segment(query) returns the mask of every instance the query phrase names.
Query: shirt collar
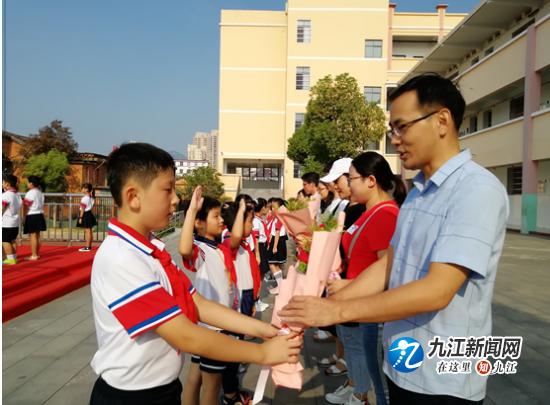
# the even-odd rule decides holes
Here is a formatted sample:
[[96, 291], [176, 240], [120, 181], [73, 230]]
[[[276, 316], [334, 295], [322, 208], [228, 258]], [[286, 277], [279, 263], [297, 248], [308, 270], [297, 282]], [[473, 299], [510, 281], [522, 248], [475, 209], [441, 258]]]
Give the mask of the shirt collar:
[[413, 179], [413, 184], [422, 192], [428, 188], [431, 182], [438, 187], [452, 174], [458, 169], [471, 160], [472, 157], [469, 149], [465, 149], [458, 154], [454, 156], [442, 165], [430, 178], [426, 183], [424, 174], [421, 170]]
[[152, 236], [149, 240], [131, 227], [122, 223], [115, 218], [113, 218], [109, 221], [108, 228], [109, 235], [117, 236], [147, 255], [151, 255], [153, 251], [158, 248], [162, 250], [164, 247], [164, 243]]
[[195, 235], [195, 240], [199, 242], [202, 242], [213, 248], [217, 248], [218, 246], [218, 242], [216, 241], [214, 241], [199, 235]]

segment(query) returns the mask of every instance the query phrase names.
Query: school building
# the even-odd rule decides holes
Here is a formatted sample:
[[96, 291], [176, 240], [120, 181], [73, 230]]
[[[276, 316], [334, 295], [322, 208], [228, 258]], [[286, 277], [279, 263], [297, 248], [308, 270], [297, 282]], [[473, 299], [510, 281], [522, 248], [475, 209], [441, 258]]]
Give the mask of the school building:
[[498, 0], [484, 1], [416, 65], [402, 80], [423, 72], [437, 72], [456, 81], [468, 104], [460, 133], [461, 147], [471, 149], [474, 160], [493, 172], [508, 189], [511, 211], [508, 227], [520, 230], [524, 233], [537, 232], [550, 233], [550, 13], [550, 0], [526, 0], [518, 1]]
[[[385, 110], [387, 92], [468, 15], [447, 13], [445, 5], [440, 5], [431, 13], [398, 12], [398, 6], [385, 0], [287, 0], [285, 11], [222, 10], [220, 29], [219, 147], [217, 169], [222, 175], [227, 194], [234, 196], [238, 192], [246, 192], [256, 196], [276, 196], [293, 197], [302, 186], [300, 167], [286, 157], [288, 140], [303, 122], [310, 89], [319, 79], [329, 74], [334, 76], [346, 72], [356, 78], [367, 100], [376, 102]], [[400, 172], [400, 164], [390, 144], [383, 139], [371, 148], [385, 154], [395, 172]]]

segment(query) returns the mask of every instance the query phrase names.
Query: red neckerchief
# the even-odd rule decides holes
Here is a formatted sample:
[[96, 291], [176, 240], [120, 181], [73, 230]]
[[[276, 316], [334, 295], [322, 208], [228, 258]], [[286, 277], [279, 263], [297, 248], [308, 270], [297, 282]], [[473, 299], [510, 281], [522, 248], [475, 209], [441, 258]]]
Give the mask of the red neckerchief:
[[268, 227], [266, 221], [260, 216], [256, 215], [256, 216], [260, 221], [264, 229], [264, 231], [267, 238], [268, 236]]
[[224, 261], [225, 266], [230, 275], [230, 279], [233, 284], [233, 285], [237, 286], [237, 276], [231, 252], [229, 248], [220, 242], [217, 247], [218, 248], [219, 248], [223, 255]]
[[250, 269], [253, 281], [253, 285], [254, 297], [257, 299], [259, 296], [261, 278], [259, 266], [255, 256], [245, 238], [241, 240], [241, 245], [247, 252], [249, 257]]
[[116, 236], [124, 240], [143, 253], [151, 256], [158, 260], [162, 266], [169, 280], [172, 290], [172, 294], [181, 310], [193, 323], [197, 323], [198, 319], [198, 312], [191, 294], [194, 288], [191, 282], [182, 270], [177, 267], [166, 249], [161, 250], [149, 240], [130, 227], [113, 218], [109, 221], [108, 232], [109, 235]]

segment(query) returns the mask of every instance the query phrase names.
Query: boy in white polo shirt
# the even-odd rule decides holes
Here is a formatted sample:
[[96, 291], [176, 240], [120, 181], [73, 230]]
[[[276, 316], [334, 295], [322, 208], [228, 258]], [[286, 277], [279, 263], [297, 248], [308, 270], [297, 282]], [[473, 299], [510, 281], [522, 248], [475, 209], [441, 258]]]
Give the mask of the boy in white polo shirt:
[[[92, 268], [91, 285], [98, 349], [92, 360], [91, 366], [99, 376], [91, 395], [90, 404], [180, 404], [182, 387], [178, 378], [183, 366], [183, 352], [189, 352], [221, 361], [237, 361], [267, 364], [297, 361], [302, 339], [291, 340], [295, 335], [275, 337], [277, 330], [271, 326], [205, 299], [197, 293], [189, 280], [171, 259], [162, 242], [151, 236], [152, 231], [166, 226], [176, 207], [174, 164], [170, 154], [149, 144], [133, 143], [123, 145], [110, 155], [108, 167], [108, 184], [118, 208], [118, 218], [110, 221], [109, 233], [96, 254]], [[240, 341], [196, 325], [198, 320], [226, 330], [271, 339], [261, 345]], [[195, 210], [199, 203], [195, 197], [189, 206]]]
[[19, 212], [22, 201], [17, 192], [17, 177], [11, 174], [9, 174], [4, 176], [3, 183], [4, 192], [2, 194], [2, 211], [3, 215], [2, 220], [2, 236], [3, 258], [3, 265], [12, 265], [17, 263], [16, 254], [16, 247], [15, 242], [18, 234], [20, 221]]

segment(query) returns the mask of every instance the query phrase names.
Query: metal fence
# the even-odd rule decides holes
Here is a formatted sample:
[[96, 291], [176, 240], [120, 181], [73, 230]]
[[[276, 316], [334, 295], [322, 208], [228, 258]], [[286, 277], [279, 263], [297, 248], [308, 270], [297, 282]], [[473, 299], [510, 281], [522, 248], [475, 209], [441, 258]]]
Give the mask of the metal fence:
[[[82, 194], [58, 193], [44, 193], [45, 200], [44, 207], [44, 214], [47, 226], [47, 230], [41, 233], [41, 240], [43, 241], [67, 243], [69, 246], [73, 244], [84, 242], [84, 229], [77, 227], [80, 205]], [[98, 223], [93, 229], [93, 242], [103, 241], [107, 233], [107, 226], [109, 219], [117, 216], [117, 209], [112, 196], [96, 196], [94, 206], [92, 212], [96, 218]], [[173, 231], [176, 227], [180, 227], [183, 222], [183, 212], [178, 210], [172, 218], [168, 226], [156, 233], [159, 237]], [[23, 235], [23, 206], [20, 213], [21, 219], [19, 237], [19, 242], [27, 241], [29, 235]], [[20, 193], [23, 199], [24, 194]]]

